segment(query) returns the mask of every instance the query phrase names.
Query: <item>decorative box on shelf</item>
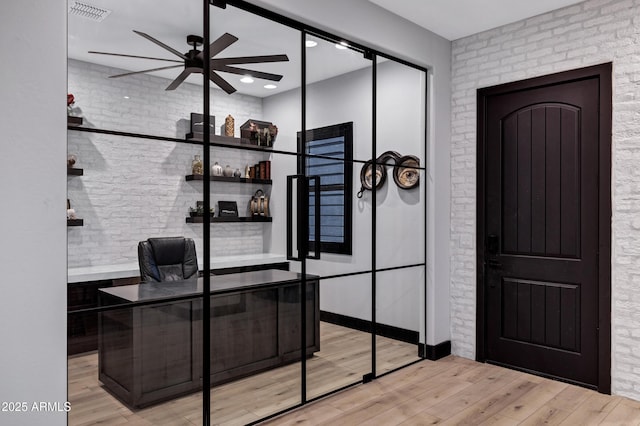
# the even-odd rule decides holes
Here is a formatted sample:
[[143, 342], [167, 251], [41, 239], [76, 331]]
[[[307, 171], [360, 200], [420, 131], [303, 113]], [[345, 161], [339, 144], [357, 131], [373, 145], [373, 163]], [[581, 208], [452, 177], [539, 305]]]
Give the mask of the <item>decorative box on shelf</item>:
[[250, 119], [240, 126], [241, 138], [248, 139], [250, 140], [251, 144], [267, 147], [272, 147], [277, 136], [278, 131], [277, 126], [272, 124], [274, 123]]
[[[204, 140], [204, 114], [191, 113], [190, 118], [190, 132], [186, 136], [187, 140], [188, 139]], [[215, 116], [210, 116], [210, 135], [215, 137]]]

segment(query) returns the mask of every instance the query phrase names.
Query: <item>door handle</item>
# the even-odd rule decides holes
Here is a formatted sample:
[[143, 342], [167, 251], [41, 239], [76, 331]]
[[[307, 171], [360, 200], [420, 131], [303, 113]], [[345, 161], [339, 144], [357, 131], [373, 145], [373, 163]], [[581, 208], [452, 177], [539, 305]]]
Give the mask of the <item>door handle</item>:
[[[315, 175], [313, 176], [308, 176], [307, 179], [308, 184], [307, 187], [307, 198], [309, 195], [309, 187], [313, 186], [314, 202], [314, 217], [315, 221], [314, 226], [314, 254], [312, 255], [307, 254], [307, 259], [320, 259], [321, 229], [321, 212], [320, 208], [321, 204], [320, 179], [320, 176]], [[313, 181], [313, 185], [310, 185], [311, 181]]]
[[[287, 177], [287, 233], [287, 260], [302, 261], [303, 258], [314, 259], [320, 259], [320, 176], [291, 175]], [[310, 226], [309, 221], [309, 199], [312, 187], [313, 188], [314, 202], [314, 246], [315, 250], [313, 255], [309, 255], [309, 230]], [[297, 211], [294, 212], [294, 204], [297, 204]], [[294, 190], [294, 181], [297, 181], [295, 191]]]

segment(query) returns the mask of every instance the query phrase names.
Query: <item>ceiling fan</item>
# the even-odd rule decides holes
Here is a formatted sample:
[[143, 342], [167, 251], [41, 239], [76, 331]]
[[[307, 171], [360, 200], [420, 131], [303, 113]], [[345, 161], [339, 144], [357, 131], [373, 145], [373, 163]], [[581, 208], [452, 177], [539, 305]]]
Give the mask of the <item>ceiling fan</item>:
[[[236, 65], [275, 62], [285, 62], [289, 60], [286, 54], [221, 58], [213, 58], [239, 39], [233, 35], [226, 33], [210, 44], [210, 80], [227, 93], [232, 94], [237, 90], [215, 71], [225, 72], [274, 81], [280, 81], [284, 76], [280, 75], [231, 66]], [[145, 38], [177, 56], [184, 61], [163, 58], [92, 51], [88, 53], [114, 56], [149, 59], [176, 63], [180, 64], [131, 72], [109, 76], [115, 78], [175, 68], [184, 67], [182, 73], [177, 76], [165, 90], [175, 90], [191, 73], [203, 73], [204, 63], [204, 53], [197, 48], [203, 44], [203, 38], [196, 35], [187, 35], [187, 43], [194, 47], [186, 53], [182, 53], [147, 34], [140, 31], [133, 30], [133, 32]]]

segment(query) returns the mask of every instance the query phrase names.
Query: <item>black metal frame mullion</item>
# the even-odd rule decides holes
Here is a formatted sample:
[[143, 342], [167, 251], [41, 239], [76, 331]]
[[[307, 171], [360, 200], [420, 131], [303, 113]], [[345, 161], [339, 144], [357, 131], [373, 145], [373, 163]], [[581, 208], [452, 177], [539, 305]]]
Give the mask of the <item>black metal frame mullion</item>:
[[[210, 345], [211, 340], [210, 307], [211, 270], [210, 259], [211, 248], [210, 239], [211, 222], [209, 214], [204, 214], [203, 219], [203, 274], [202, 327], [203, 333], [202, 340], [203, 344], [202, 353], [203, 419], [203, 426], [211, 426], [211, 401], [210, 360], [211, 356]], [[210, 131], [211, 127], [210, 118], [210, 60], [203, 60], [203, 113], [204, 117], [203, 142], [203, 197], [204, 211], [209, 212], [211, 203], [210, 196]], [[203, 0], [203, 52], [204, 58], [210, 58], [210, 6], [208, 0]]]
[[[306, 341], [307, 337], [306, 328], [306, 289], [307, 285], [306, 274], [306, 259], [309, 248], [309, 238], [308, 234], [309, 228], [308, 217], [309, 201], [307, 195], [303, 200], [302, 208], [298, 207], [298, 236], [300, 242], [298, 246], [301, 264], [300, 301], [301, 327], [300, 357], [301, 363], [301, 404], [305, 404], [307, 400], [307, 384], [306, 379], [307, 375], [306, 354]], [[307, 30], [301, 29], [301, 37], [300, 41], [301, 55], [301, 137], [306, 134], [306, 43]], [[299, 184], [298, 189], [303, 188], [308, 194], [308, 181], [306, 177], [306, 151], [298, 149], [298, 173], [305, 176]]]
[[[376, 332], [377, 334], [376, 297], [377, 286], [376, 279], [376, 237], [377, 219], [376, 190], [372, 190], [372, 222], [371, 239], [372, 254], [371, 267], [372, 271], [371, 286], [372, 295], [371, 300], [371, 310], [372, 314], [371, 323], [371, 355], [371, 372], [372, 378], [376, 378], [376, 363], [377, 359], [376, 354]], [[372, 158], [376, 158], [377, 148], [377, 59], [376, 54], [371, 54], [372, 64]], [[377, 186], [377, 173], [372, 174], [373, 181], [371, 186], [375, 189]]]
[[[424, 296], [423, 300], [424, 316], [423, 320], [424, 332], [424, 341], [422, 350], [419, 349], [419, 354], [423, 360], [427, 358], [426, 350], [427, 344], [428, 308], [427, 304], [428, 298], [428, 281], [427, 264], [428, 242], [427, 234], [428, 226], [428, 209], [429, 205], [428, 192], [427, 165], [429, 159], [429, 155], [427, 142], [428, 138], [428, 120], [425, 116], [424, 135], [424, 171], [424, 198], [425, 202], [424, 213], [424, 281], [423, 286]], [[424, 97], [423, 101], [425, 106], [425, 111], [428, 115], [428, 109], [427, 111], [429, 73], [428, 71], [424, 71], [425, 81]]]

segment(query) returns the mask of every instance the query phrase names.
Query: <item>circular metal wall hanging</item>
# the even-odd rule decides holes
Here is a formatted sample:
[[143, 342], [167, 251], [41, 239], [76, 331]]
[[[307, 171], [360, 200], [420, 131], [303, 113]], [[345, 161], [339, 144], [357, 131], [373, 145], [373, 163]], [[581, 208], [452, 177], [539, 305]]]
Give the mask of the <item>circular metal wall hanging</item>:
[[[373, 178], [374, 180], [373, 171], [374, 169], [373, 160], [368, 160], [363, 166], [360, 173], [361, 187], [360, 191], [357, 194], [357, 198], [361, 198], [365, 190], [372, 190], [373, 186]], [[387, 174], [385, 166], [381, 164], [375, 164], [375, 174], [376, 190], [383, 186], [383, 185], [386, 180], [386, 176]]]
[[419, 160], [416, 156], [408, 155], [400, 157], [396, 161], [396, 165], [393, 171], [393, 178], [398, 187], [405, 189], [410, 189], [416, 187], [419, 183], [420, 174], [419, 169], [420, 164]]
[[[394, 151], [386, 151], [379, 156], [375, 161], [376, 177], [376, 190], [381, 188], [385, 183], [387, 174], [386, 169], [386, 163], [391, 159], [393, 159], [395, 163], [399, 157], [400, 159], [400, 154]], [[356, 194], [357, 198], [362, 198], [364, 190], [372, 190], [373, 182], [373, 160], [368, 160], [361, 170], [360, 177], [362, 185], [360, 191]]]

